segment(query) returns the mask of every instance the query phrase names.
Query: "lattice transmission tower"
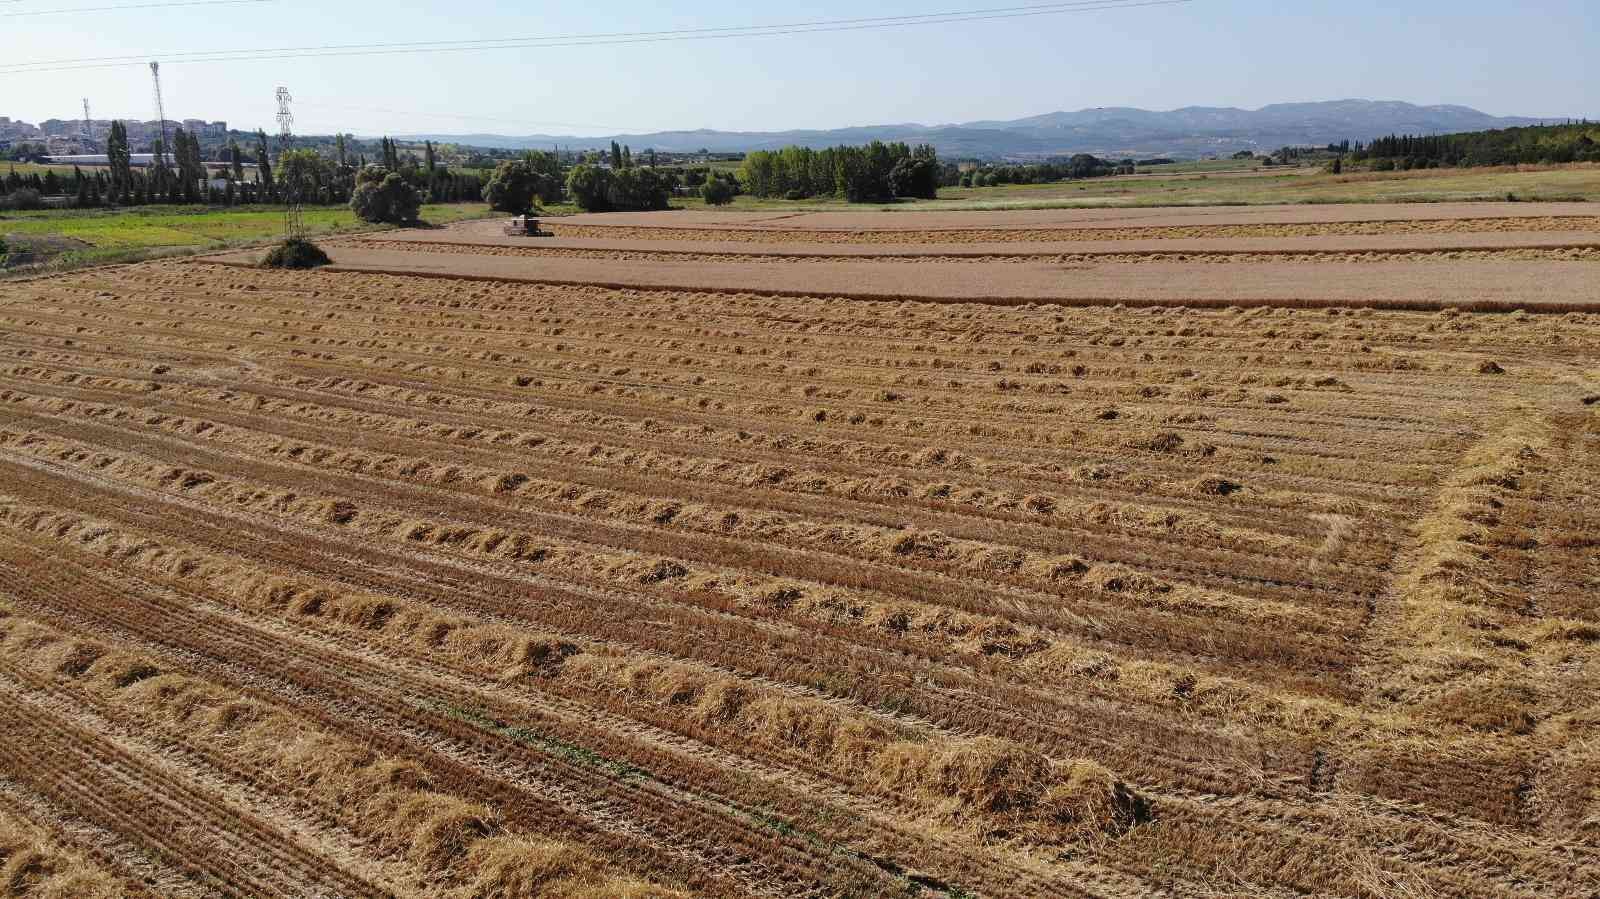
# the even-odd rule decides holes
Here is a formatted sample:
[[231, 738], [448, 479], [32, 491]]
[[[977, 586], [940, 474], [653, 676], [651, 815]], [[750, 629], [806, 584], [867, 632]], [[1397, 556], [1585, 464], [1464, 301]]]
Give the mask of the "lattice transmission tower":
[[159, 62], [153, 61], [149, 64], [152, 75], [154, 99], [158, 122], [162, 137], [152, 160], [153, 170], [159, 186], [164, 190], [167, 173], [167, 159], [170, 152], [170, 137], [167, 127], [159, 75]]
[[289, 105], [293, 97], [286, 87], [280, 86], [275, 90], [278, 107], [277, 119], [280, 126], [280, 165], [279, 180], [284, 192], [285, 215], [284, 222], [286, 240], [304, 239], [300, 173], [287, 171], [281, 162], [283, 152], [291, 149], [293, 138], [292, 129], [293, 115]]

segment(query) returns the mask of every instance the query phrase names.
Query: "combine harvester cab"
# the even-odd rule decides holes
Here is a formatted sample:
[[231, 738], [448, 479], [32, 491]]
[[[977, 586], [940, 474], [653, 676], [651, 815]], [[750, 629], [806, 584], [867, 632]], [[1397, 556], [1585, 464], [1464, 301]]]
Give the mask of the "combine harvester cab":
[[551, 232], [545, 231], [540, 229], [539, 221], [536, 217], [525, 215], [512, 218], [504, 226], [504, 233], [508, 236], [547, 237], [554, 236]]

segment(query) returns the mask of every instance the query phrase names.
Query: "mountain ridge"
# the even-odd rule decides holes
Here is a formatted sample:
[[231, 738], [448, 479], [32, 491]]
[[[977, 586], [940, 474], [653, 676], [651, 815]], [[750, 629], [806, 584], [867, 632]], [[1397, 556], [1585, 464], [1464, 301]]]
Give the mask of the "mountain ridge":
[[1061, 110], [1010, 120], [983, 120], [933, 125], [905, 123], [775, 131], [728, 131], [706, 128], [597, 136], [415, 133], [399, 136], [404, 139], [427, 139], [503, 149], [542, 149], [554, 144], [573, 149], [604, 148], [613, 140], [636, 148], [676, 152], [736, 152], [798, 145], [817, 147], [882, 139], [933, 144], [943, 156], [995, 158], [1067, 155], [1082, 152], [1114, 156], [1180, 156], [1225, 155], [1244, 149], [1268, 151], [1287, 145], [1321, 145], [1346, 139], [1367, 140], [1396, 133], [1433, 134], [1521, 126], [1561, 120], [1566, 117], [1495, 116], [1464, 106], [1449, 104], [1419, 105], [1403, 101], [1350, 99], [1270, 104], [1254, 110], [1231, 107], [1190, 106], [1158, 112], [1134, 107], [1096, 107], [1071, 111]]

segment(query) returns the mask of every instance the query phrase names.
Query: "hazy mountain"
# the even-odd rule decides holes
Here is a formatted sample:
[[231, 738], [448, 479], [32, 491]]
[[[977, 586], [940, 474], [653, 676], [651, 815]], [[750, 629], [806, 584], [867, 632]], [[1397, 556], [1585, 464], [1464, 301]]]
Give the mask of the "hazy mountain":
[[1042, 156], [1087, 152], [1108, 155], [1193, 157], [1212, 153], [1224, 154], [1243, 149], [1272, 150], [1285, 145], [1320, 145], [1345, 139], [1365, 140], [1394, 133], [1433, 134], [1535, 124], [1549, 119], [1492, 116], [1463, 106], [1422, 106], [1396, 101], [1341, 100], [1324, 102], [1275, 104], [1258, 109], [1191, 107], [1164, 112], [1114, 107], [1056, 112], [1009, 121], [980, 121], [946, 125], [896, 124], [831, 129], [772, 132], [678, 131], [586, 137], [551, 135], [510, 136], [493, 134], [417, 134], [404, 137], [500, 148], [602, 148], [614, 140], [640, 150], [729, 152], [776, 148], [792, 144], [819, 147], [877, 139], [932, 143], [946, 157]]

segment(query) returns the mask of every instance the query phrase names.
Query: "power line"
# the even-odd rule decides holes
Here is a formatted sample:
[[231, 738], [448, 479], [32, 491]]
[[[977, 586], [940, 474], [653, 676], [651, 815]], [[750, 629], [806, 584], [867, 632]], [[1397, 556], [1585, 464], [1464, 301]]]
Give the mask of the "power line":
[[953, 16], [1036, 11], [1067, 11], [1072, 7], [1126, 2], [1130, 0], [1065, 0], [1052, 3], [923, 14], [823, 20], [765, 25], [711, 27], [669, 30], [455, 40], [387, 42], [202, 51], [177, 51], [166, 53], [45, 60], [28, 63], [0, 64], [0, 68], [120, 60], [142, 60], [152, 55], [167, 59], [198, 58], [222, 54], [267, 53], [356, 49], [417, 48], [529, 42], [598, 40], [604, 39], [703, 35], [707, 34], [805, 28], [816, 26], [850, 25], [872, 23], [888, 23]]
[[[588, 35], [314, 46], [248, 50], [202, 51], [140, 55], [139, 60], [157, 54], [164, 59], [193, 63], [478, 51], [504, 49], [604, 46], [870, 30], [1042, 16], [1091, 11], [1182, 5], [1195, 0], [1077, 0], [1070, 2], [863, 19], [821, 20], [817, 22]], [[68, 59], [0, 65], [0, 74], [60, 71], [130, 65], [135, 56]]]
[[318, 109], [331, 109], [433, 118], [446, 118], [470, 121], [480, 121], [527, 126], [556, 126], [568, 128], [597, 129], [617, 133], [646, 130], [613, 125], [540, 120], [515, 119], [511, 118], [398, 109], [321, 103], [301, 100], [295, 100], [300, 106]]
[[171, 0], [171, 2], [158, 2], [96, 7], [80, 7], [0, 13], [0, 17], [46, 16], [98, 12], [108, 12], [157, 8], [203, 6], [274, 2], [274, 0]]

